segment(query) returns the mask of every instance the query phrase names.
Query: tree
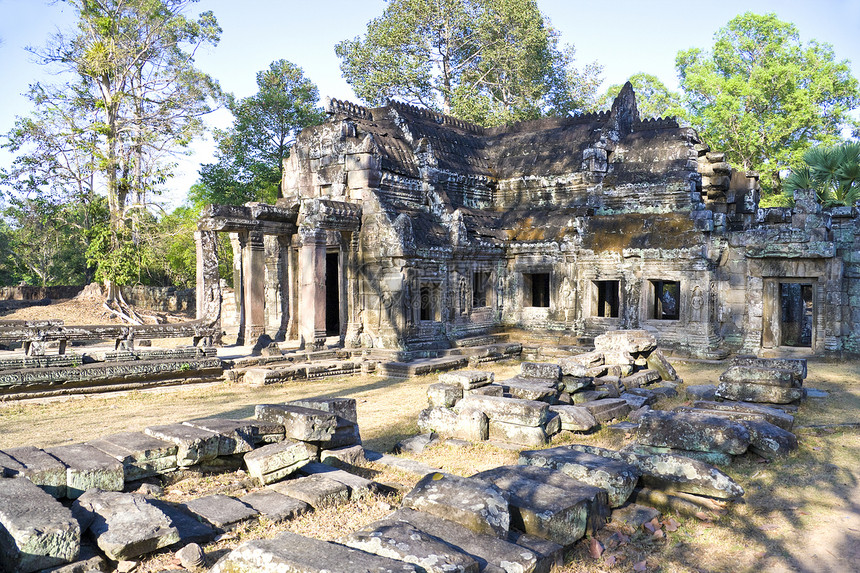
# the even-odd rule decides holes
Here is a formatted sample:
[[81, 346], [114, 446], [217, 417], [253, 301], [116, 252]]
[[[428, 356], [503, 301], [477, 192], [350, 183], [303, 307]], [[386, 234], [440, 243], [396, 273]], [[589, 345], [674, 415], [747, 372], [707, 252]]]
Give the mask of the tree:
[[780, 21], [775, 14], [760, 15], [747, 13], [735, 18], [715, 34], [715, 44], [709, 54], [699, 49], [678, 52], [676, 65], [693, 125], [712, 146], [726, 151], [728, 159], [736, 168], [759, 171], [763, 188], [774, 193], [780, 189], [779, 171], [799, 162], [804, 152], [815, 144], [829, 145], [839, 141], [842, 130], [856, 125], [848, 114], [860, 104], [857, 79], [852, 77], [848, 61], [837, 61], [831, 46], [813, 41], [803, 44], [794, 25]]
[[[574, 68], [573, 49], [559, 49], [558, 34], [540, 12], [534, 0], [391, 0], [382, 15], [370, 22], [365, 37], [342, 41], [334, 47], [344, 76], [359, 97], [373, 105], [381, 105], [388, 99], [397, 99], [487, 125], [534, 118], [549, 113], [562, 113], [591, 105], [582, 95], [593, 96], [602, 69], [594, 63], [580, 72]], [[591, 90], [570, 84], [573, 79], [582, 80]]]
[[831, 147], [818, 146], [810, 149], [803, 156], [805, 165], [791, 171], [784, 181], [785, 193], [792, 193], [798, 189], [815, 189], [820, 202], [826, 206], [843, 205], [854, 206], [860, 199], [860, 143], [854, 142]]
[[[195, 21], [182, 14], [195, 0], [63, 0], [78, 13], [78, 31], [68, 37], [58, 32], [43, 50], [33, 50], [45, 64], [54, 66], [74, 81], [47, 86], [36, 84], [30, 94], [37, 112], [33, 123], [43, 131], [53, 133], [63, 148], [72, 150], [81, 160], [68, 180], [83, 181], [108, 197], [109, 219], [106, 248], [89, 250], [104, 257], [92, 259], [100, 266], [98, 274], [111, 287], [128, 279], [130, 273], [115, 271], [125, 264], [117, 259], [128, 256], [127, 241], [137, 241], [138, 225], [148, 204], [148, 195], [154, 193], [172, 175], [173, 155], [187, 147], [194, 136], [202, 131], [201, 116], [210, 111], [209, 98], [218, 92], [214, 81], [194, 68], [194, 53], [202, 44], [216, 45], [220, 31], [212, 12], [205, 12]], [[29, 144], [37, 150], [21, 158], [21, 166], [40, 153], [41, 140], [22, 131], [10, 138], [19, 147]], [[58, 183], [50, 176], [33, 183], [43, 193]], [[73, 126], [67, 119], [67, 115], [76, 118]], [[109, 299], [117, 290], [109, 287]], [[18, 125], [23, 127], [28, 120], [19, 120]]]
[[215, 132], [218, 163], [203, 165], [200, 172], [201, 185], [193, 187], [189, 195], [193, 204], [215, 203], [240, 204], [250, 201], [272, 201], [281, 196], [280, 187], [284, 161], [296, 137], [304, 127], [321, 123], [326, 115], [318, 105], [319, 95], [316, 85], [305, 77], [301, 68], [285, 60], [279, 60], [271, 63], [268, 69], [257, 73], [258, 94], [240, 100], [229, 94], [226, 99], [226, 106], [234, 114], [234, 123], [229, 130]]
[[[676, 92], [670, 91], [660, 79], [653, 75], [641, 72], [631, 76], [628, 80], [632, 85], [636, 94], [638, 112], [641, 118], [664, 117], [675, 117], [682, 118], [686, 115], [682, 103], [681, 95]], [[609, 110], [624, 85], [615, 84], [610, 86], [598, 100], [597, 104], [600, 109]]]

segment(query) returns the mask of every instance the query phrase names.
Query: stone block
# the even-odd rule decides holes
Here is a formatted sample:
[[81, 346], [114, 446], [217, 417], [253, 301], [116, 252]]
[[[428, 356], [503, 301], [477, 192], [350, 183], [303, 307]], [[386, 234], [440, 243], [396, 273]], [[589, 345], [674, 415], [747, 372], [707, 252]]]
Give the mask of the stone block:
[[526, 426], [493, 420], [489, 420], [488, 433], [488, 437], [490, 440], [515, 444], [526, 446], [535, 447], [541, 446], [547, 443], [548, 437], [545, 426]]
[[38, 573], [98, 573], [109, 570], [109, 566], [106, 559], [96, 547], [90, 543], [82, 541], [80, 553], [76, 561], [64, 565], [60, 565], [42, 570]]
[[524, 378], [534, 378], [551, 380], [556, 383], [560, 381], [562, 373], [561, 367], [557, 364], [551, 363], [523, 362], [521, 365], [521, 376]]
[[253, 420], [240, 420], [216, 418], [210, 418], [182, 422], [186, 425], [212, 432], [218, 435], [218, 456], [225, 456], [244, 453], [251, 451], [257, 442], [256, 438], [258, 427]]
[[504, 387], [494, 384], [490, 384], [485, 386], [464, 391], [464, 396], [473, 395], [481, 395], [488, 396], [503, 397], [504, 393]]
[[427, 391], [428, 400], [431, 408], [443, 407], [444, 408], [452, 408], [463, 396], [463, 387], [459, 385], [443, 383], [442, 382], [429, 385]]
[[531, 465], [559, 470], [571, 477], [592, 486], [599, 487], [606, 490], [608, 494], [610, 507], [617, 507], [623, 504], [630, 495], [639, 478], [640, 473], [635, 467], [623, 462], [575, 450], [564, 446], [540, 450], [524, 451], [519, 454], [519, 465]]
[[546, 422], [549, 405], [543, 402], [500, 397], [490, 396], [471, 395], [463, 398], [455, 407], [456, 412], [468, 409], [472, 409], [484, 412], [491, 422], [495, 421], [534, 427], [540, 426]]
[[577, 497], [568, 491], [543, 482], [530, 479], [517, 471], [518, 466], [502, 466], [474, 474], [471, 479], [479, 479], [493, 484], [508, 495], [511, 514], [511, 525], [517, 529], [531, 535], [550, 540], [563, 546], [570, 545], [585, 535], [588, 522], [588, 516], [591, 500], [587, 495]]
[[172, 524], [170, 518], [144, 496], [139, 494], [91, 490], [78, 497], [73, 506], [73, 513], [81, 524], [92, 536], [99, 548], [113, 561], [130, 560], [180, 542], [179, 531]]
[[788, 431], [792, 430], [795, 417], [780, 409], [751, 403], [735, 402], [726, 401], [720, 402], [699, 400], [694, 403], [694, 407], [697, 408], [718, 411], [748, 413], [762, 416], [767, 421]]
[[56, 498], [66, 497], [67, 475], [66, 466], [61, 462], [41, 449], [30, 446], [24, 446], [3, 450], [8, 458], [6, 472], [9, 477], [14, 477], [18, 476], [25, 477], [51, 495]]
[[721, 382], [716, 389], [715, 396], [724, 400], [770, 404], [788, 404], [801, 400], [803, 396], [803, 388], [797, 387], [791, 387], [787, 388], [773, 385], [738, 382]]
[[270, 489], [263, 489], [248, 494], [239, 498], [241, 502], [249, 506], [258, 512], [262, 516], [273, 522], [277, 522], [289, 520], [310, 510], [310, 506], [304, 502]]
[[94, 447], [83, 444], [71, 444], [49, 448], [45, 451], [63, 463], [66, 467], [66, 497], [73, 500], [90, 489], [96, 488], [107, 491], [122, 491], [124, 484], [124, 469], [122, 463]]
[[590, 412], [595, 418], [600, 423], [615, 419], [619, 419], [623, 418], [630, 412], [631, 408], [625, 400], [620, 398], [615, 399], [611, 398], [604, 398], [583, 403], [582, 406]]
[[356, 445], [360, 445], [362, 443], [358, 425], [345, 421], [345, 419], [338, 417], [339, 422], [342, 421], [343, 425], [338, 425], [330, 438], [326, 440], [311, 442], [322, 449], [331, 449]]
[[452, 436], [456, 430], [457, 422], [457, 412], [448, 408], [436, 408], [423, 409], [419, 414], [417, 425], [424, 433], [435, 433], [444, 436]]
[[635, 373], [621, 379], [620, 381], [626, 389], [637, 388], [662, 380], [658, 370], [646, 369]]
[[217, 528], [226, 529], [248, 520], [258, 518], [259, 512], [250, 506], [233, 497], [220, 494], [214, 494], [191, 500], [185, 504], [189, 510]]
[[133, 481], [169, 472], [174, 470], [178, 467], [177, 458], [178, 446], [174, 443], [161, 440], [140, 432], [122, 432], [87, 442], [87, 444], [96, 448], [120, 462], [123, 466], [124, 476], [125, 481]]
[[775, 358], [759, 358], [752, 356], [739, 356], [732, 360], [732, 365], [742, 366], [759, 367], [761, 368], [787, 370], [792, 371], [797, 378], [804, 379], [807, 377], [807, 359]]
[[307, 399], [293, 400], [286, 404], [311, 409], [319, 410], [333, 414], [353, 424], [358, 424], [357, 409], [356, 399], [352, 398], [305, 398]]
[[754, 366], [745, 366], [735, 365], [726, 370], [720, 377], [721, 382], [740, 384], [755, 384], [773, 386], [777, 386], [781, 388], [798, 388], [802, 386], [802, 379], [790, 370], [784, 370], [773, 368], [766, 368]]
[[505, 539], [510, 528], [510, 515], [506, 496], [496, 487], [480, 481], [440, 472], [425, 475], [403, 499], [402, 507], [429, 513], [457, 523], [477, 533]]
[[376, 525], [390, 524], [404, 522], [455, 547], [476, 559], [482, 572], [523, 572], [538, 571], [539, 561], [535, 553], [511, 542], [491, 535], [479, 534], [455, 522], [425, 512], [402, 508], [376, 523]]
[[595, 352], [625, 352], [630, 354], [637, 353], [648, 353], [655, 349], [657, 344], [656, 338], [649, 332], [645, 330], [618, 330], [614, 331], [609, 331], [594, 338], [594, 342]]
[[284, 425], [286, 438], [304, 441], [327, 441], [333, 436], [338, 425], [337, 415], [320, 410], [288, 405], [257, 405], [255, 409], [255, 418]]
[[565, 430], [581, 432], [588, 432], [600, 424], [589, 410], [583, 407], [571, 405], [558, 405], [556, 406], [551, 406], [550, 410], [558, 414], [560, 419], [561, 429]]
[[11, 572], [29, 573], [77, 560], [80, 551], [81, 533], [78, 523], [74, 520], [70, 511], [37, 485], [23, 477], [0, 478], [0, 569]]
[[381, 485], [373, 481], [343, 470], [334, 468], [332, 466], [316, 462], [312, 462], [300, 468], [299, 473], [303, 475], [319, 475], [347, 486], [350, 499], [358, 499], [377, 492], [381, 491], [382, 487]]
[[165, 425], [151, 426], [144, 429], [144, 433], [151, 436], [177, 445], [177, 462], [180, 467], [186, 467], [215, 459], [218, 455], [220, 437], [215, 432], [178, 423]]
[[437, 434], [433, 432], [429, 432], [405, 438], [397, 443], [394, 447], [393, 451], [398, 454], [404, 452], [421, 453], [428, 447], [439, 443], [439, 438]]
[[180, 539], [180, 544], [193, 543], [205, 544], [214, 539], [216, 535], [216, 531], [214, 527], [203, 521], [183, 504], [175, 504], [156, 499], [148, 499], [148, 502], [160, 510], [170, 519], [170, 523], [172, 527], [176, 528]]
[[286, 573], [314, 573], [360, 571], [370, 573], [418, 573], [419, 569], [412, 564], [372, 554], [338, 544], [305, 537], [292, 533], [286, 532], [273, 539], [259, 539], [244, 543], [219, 560], [209, 573]]
[[[602, 352], [598, 351], [593, 351], [572, 356], [566, 359], [559, 360], [559, 363], [563, 370], [569, 366], [565, 365], [571, 365], [575, 363], [581, 364], [587, 368], [598, 367], [604, 364], [604, 357]], [[578, 374], [570, 374], [574, 376]], [[590, 376], [592, 374], [586, 374]]]
[[452, 437], [472, 442], [483, 441], [489, 439], [489, 419], [484, 413], [478, 410], [470, 409], [464, 409], [457, 413], [456, 423]]
[[646, 455], [661, 454], [670, 454], [687, 457], [696, 460], [701, 461], [708, 464], [725, 466], [730, 464], [733, 460], [733, 456], [729, 454], [714, 452], [706, 452], [686, 450], [675, 448], [653, 446], [635, 443], [631, 443], [621, 448], [621, 452], [629, 452]]
[[364, 449], [361, 445], [354, 445], [331, 449], [321, 450], [319, 456], [321, 462], [337, 467], [344, 467], [361, 465], [367, 462]]
[[656, 396], [653, 395], [649, 397], [637, 395], [626, 392], [620, 395], [620, 398], [626, 401], [626, 402], [632, 410], [638, 410], [640, 407], [653, 405], [657, 401]]
[[562, 384], [561, 388], [568, 393], [572, 393], [592, 387], [594, 385], [595, 379], [589, 376], [570, 376], [566, 375], [562, 377]]
[[659, 511], [654, 508], [633, 503], [629, 503], [612, 511], [611, 519], [613, 523], [623, 523], [631, 527], [635, 531], [647, 523], [661, 515]]
[[587, 377], [588, 368], [592, 365], [586, 363], [574, 356], [575, 357], [567, 357], [563, 358], [558, 361], [559, 366], [563, 375], [578, 378]]
[[624, 462], [636, 468], [641, 474], [641, 479], [647, 486], [657, 489], [690, 493], [724, 499], [740, 498], [744, 493], [744, 489], [729, 476], [714, 466], [688, 457], [666, 453], [643, 455], [627, 451], [616, 451], [593, 446], [579, 445], [572, 445], [568, 448], [587, 453]]
[[284, 441], [264, 446], [244, 455], [244, 461], [250, 475], [258, 480], [263, 484], [268, 484], [280, 480], [296, 471], [302, 466], [317, 458], [317, 448], [310, 444], [293, 440], [284, 440]]
[[542, 401], [551, 404], [556, 402], [559, 392], [555, 386], [550, 384], [549, 380], [545, 379], [517, 377], [496, 383], [503, 388], [506, 394], [510, 394], [514, 398], [526, 400]]
[[403, 522], [382, 524], [372, 524], [349, 535], [344, 541], [344, 545], [370, 553], [417, 565], [423, 571], [430, 573], [479, 573], [479, 565], [477, 560], [447, 543], [422, 531], [410, 524]]
[[692, 385], [686, 386], [685, 390], [686, 398], [694, 400], [707, 400], [711, 401], [715, 399], [716, 385], [712, 384], [704, 384], [702, 385]]
[[477, 370], [462, 370], [458, 371], [439, 374], [439, 381], [442, 383], [459, 385], [465, 390], [472, 390], [492, 384], [494, 380], [494, 373]]
[[674, 381], [678, 379], [677, 372], [665, 356], [659, 349], [655, 349], [648, 355], [646, 363], [648, 368], [657, 372], [664, 381]]
[[798, 448], [797, 437], [793, 433], [763, 420], [742, 420], [740, 423], [749, 430], [751, 439], [750, 450], [763, 457], [769, 459], [786, 456]]
[[367, 460], [378, 464], [397, 469], [416, 476], [422, 477], [430, 473], [441, 471], [440, 468], [434, 467], [422, 462], [381, 453], [366, 449], [365, 454]]
[[516, 531], [512, 530], [508, 538], [509, 541], [529, 550], [536, 555], [537, 559], [536, 565], [534, 569], [535, 573], [551, 573], [561, 569], [564, 565], [565, 547], [548, 540]]
[[277, 492], [294, 498], [304, 502], [315, 508], [336, 503], [344, 502], [349, 499], [349, 488], [342, 483], [321, 475], [313, 475], [304, 477], [295, 478], [269, 485], [268, 487]]
[[667, 447], [698, 451], [710, 451], [736, 455], [744, 453], [749, 446], [750, 438], [748, 430], [738, 423], [720, 417], [658, 411], [651, 410], [641, 417], [636, 439], [639, 443], [662, 447]]

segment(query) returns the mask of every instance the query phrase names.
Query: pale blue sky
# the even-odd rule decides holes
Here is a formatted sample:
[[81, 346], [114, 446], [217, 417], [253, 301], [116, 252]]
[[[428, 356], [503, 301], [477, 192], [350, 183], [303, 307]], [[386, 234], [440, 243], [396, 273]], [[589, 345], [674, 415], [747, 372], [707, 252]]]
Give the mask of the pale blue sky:
[[[662, 0], [616, 0], [603, 2], [572, 0], [537, 0], [542, 11], [562, 34], [562, 42], [575, 44], [580, 65], [597, 59], [604, 67], [604, 88], [641, 71], [656, 75], [670, 87], [677, 88], [674, 61], [677, 51], [691, 47], [710, 48], [714, 33], [736, 15], [748, 11], [760, 13], [775, 12], [783, 20], [796, 24], [804, 42], [813, 39], [833, 45], [837, 58], [851, 60], [855, 77], [860, 76], [860, 0], [723, 0], [719, 2]], [[285, 58], [302, 67], [308, 77], [318, 85], [321, 95], [356, 100], [347, 84], [342, 79], [333, 47], [338, 41], [363, 34], [368, 20], [381, 14], [386, 2], [380, 0], [202, 0], [191, 6], [193, 14], [212, 9], [224, 31], [219, 45], [198, 54], [198, 65], [219, 80], [223, 88], [242, 98], [256, 92], [255, 74], [277, 59]], [[72, 11], [62, 3], [43, 0], [0, 0], [0, 134], [11, 129], [15, 116], [29, 113], [29, 102], [21, 95], [32, 81], [53, 79], [23, 50], [26, 45], [41, 46], [53, 31], [69, 29], [74, 23]], [[182, 201], [189, 186], [195, 181], [200, 163], [211, 161], [211, 143], [202, 142], [195, 145], [197, 154], [182, 163], [164, 198], [169, 209]], [[210, 123], [224, 128], [231, 118], [224, 112], [212, 115]], [[0, 150], [0, 166], [6, 166], [12, 158]]]

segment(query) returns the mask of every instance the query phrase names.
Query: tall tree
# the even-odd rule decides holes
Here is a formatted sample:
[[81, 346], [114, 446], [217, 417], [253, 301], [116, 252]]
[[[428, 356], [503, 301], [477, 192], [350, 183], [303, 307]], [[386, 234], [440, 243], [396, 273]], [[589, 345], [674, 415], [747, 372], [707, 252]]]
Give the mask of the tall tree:
[[[386, 99], [398, 99], [488, 125], [533, 118], [549, 113], [562, 113], [591, 105], [586, 99], [594, 94], [602, 68], [592, 63], [580, 72], [574, 66], [573, 50], [559, 48], [558, 34], [539, 10], [535, 0], [391, 0], [383, 15], [369, 22], [366, 36], [343, 41], [335, 46], [344, 76], [359, 97], [373, 105], [383, 104]], [[589, 86], [583, 98], [583, 85], [570, 86], [573, 78]]]
[[796, 26], [779, 20], [775, 14], [759, 15], [748, 12], [735, 18], [717, 32], [712, 50], [708, 53], [696, 48], [677, 54], [676, 64], [692, 123], [712, 146], [725, 150], [731, 163], [737, 168], [760, 171], [762, 186], [775, 194], [781, 187], [779, 172], [800, 161], [804, 152], [817, 142], [828, 145], [839, 141], [842, 130], [856, 125], [848, 113], [860, 104], [860, 93], [847, 61], [837, 61], [831, 46], [814, 41], [801, 43]]
[[298, 134], [305, 127], [321, 123], [326, 115], [318, 105], [319, 95], [316, 85], [305, 77], [301, 68], [286, 60], [278, 60], [271, 63], [268, 69], [257, 73], [258, 92], [250, 97], [238, 99], [231, 95], [226, 97], [226, 106], [234, 114], [234, 122], [230, 129], [215, 132], [217, 163], [203, 165], [200, 172], [200, 185], [193, 187], [189, 195], [193, 204], [212, 203], [239, 204], [254, 200], [272, 201], [279, 197], [283, 163]]
[[[628, 80], [632, 85], [636, 94], [637, 108], [641, 118], [664, 117], [672, 116], [682, 118], [686, 115], [682, 104], [682, 94], [669, 90], [661, 80], [653, 75], [641, 72], [631, 76]], [[597, 105], [600, 109], [609, 110], [624, 85], [615, 84], [610, 86], [598, 100]]]
[[[40, 129], [54, 134], [64, 148], [75, 150], [80, 158], [89, 153], [89, 161], [78, 166], [78, 172], [69, 179], [84, 181], [107, 196], [109, 209], [109, 247], [100, 251], [106, 259], [96, 259], [99, 265], [98, 276], [110, 285], [129, 275], [118, 276], [113, 270], [118, 266], [111, 259], [124, 254], [123, 242], [134, 240], [139, 213], [147, 208], [148, 199], [172, 174], [176, 153], [182, 151], [203, 128], [201, 116], [210, 111], [209, 99], [218, 92], [215, 82], [194, 67], [194, 53], [203, 44], [217, 44], [220, 31], [212, 12], [204, 12], [197, 20], [187, 18], [184, 13], [196, 0], [62, 0], [75, 10], [78, 16], [77, 30], [70, 35], [56, 34], [44, 49], [34, 50], [44, 64], [51, 65], [72, 80], [54, 85], [36, 85], [31, 93]], [[40, 140], [20, 131], [16, 146], [32, 145], [38, 152]], [[77, 118], [73, 127], [65, 118], [70, 114]], [[20, 128], [28, 120], [19, 120]]]

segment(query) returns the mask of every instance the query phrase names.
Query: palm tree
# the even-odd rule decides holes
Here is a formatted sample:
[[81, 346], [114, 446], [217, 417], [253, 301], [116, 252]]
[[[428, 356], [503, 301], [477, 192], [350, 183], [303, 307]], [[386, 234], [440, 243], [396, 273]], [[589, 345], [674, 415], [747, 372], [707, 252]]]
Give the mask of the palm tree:
[[785, 179], [784, 186], [786, 193], [790, 194], [797, 189], [815, 189], [822, 206], [853, 205], [860, 200], [860, 142], [853, 142], [827, 148], [820, 146], [809, 149], [803, 156], [805, 165], [792, 171]]

